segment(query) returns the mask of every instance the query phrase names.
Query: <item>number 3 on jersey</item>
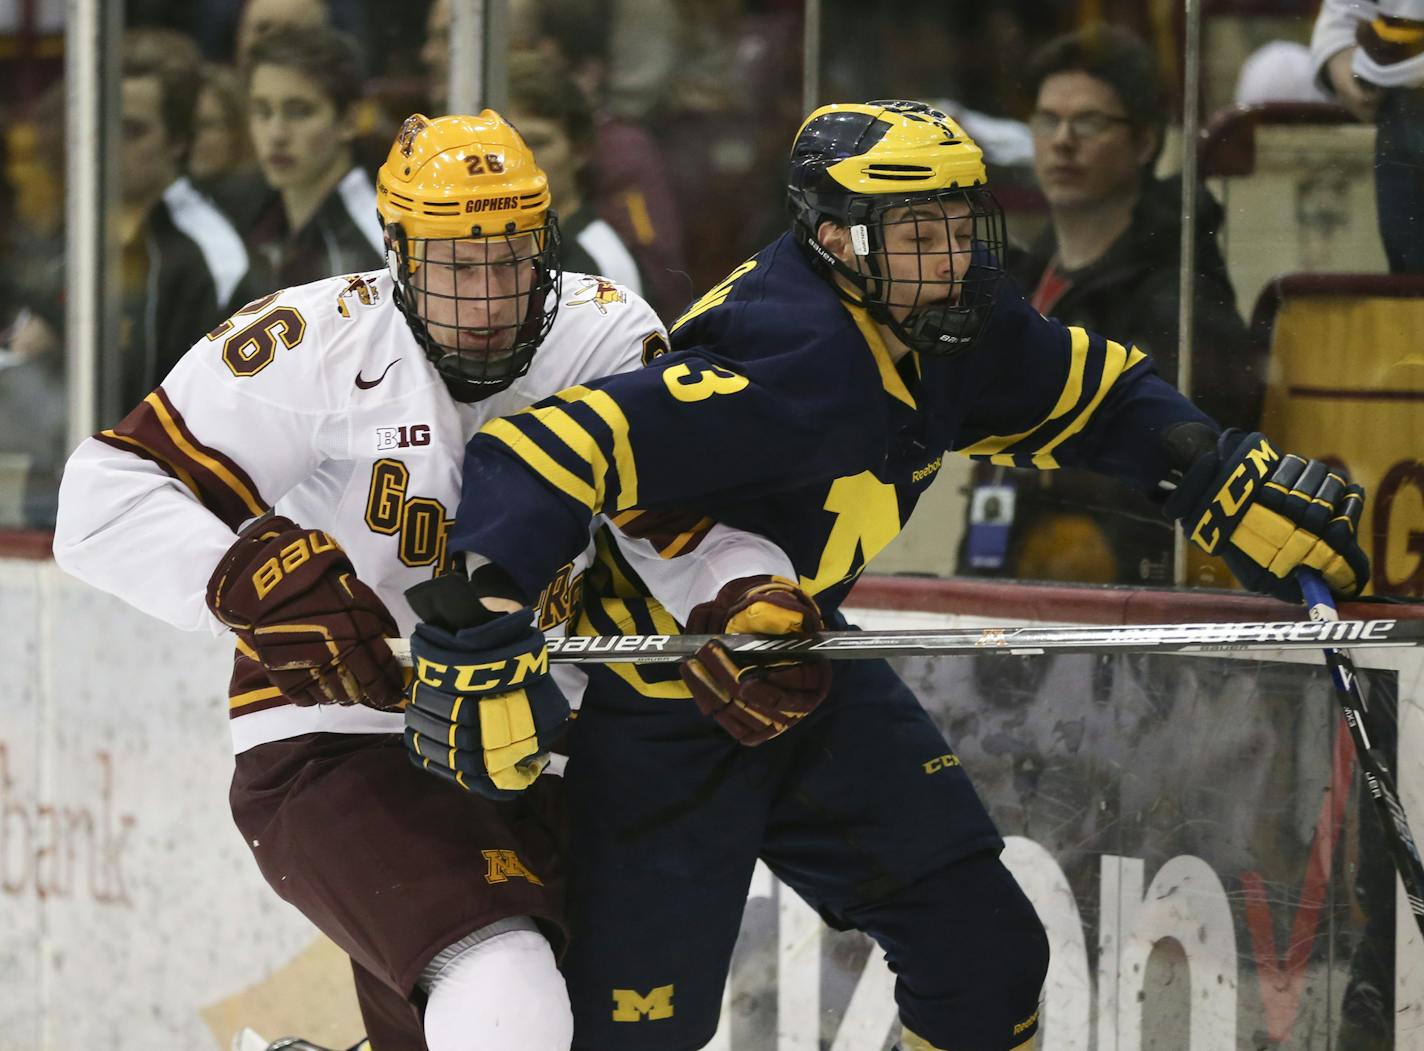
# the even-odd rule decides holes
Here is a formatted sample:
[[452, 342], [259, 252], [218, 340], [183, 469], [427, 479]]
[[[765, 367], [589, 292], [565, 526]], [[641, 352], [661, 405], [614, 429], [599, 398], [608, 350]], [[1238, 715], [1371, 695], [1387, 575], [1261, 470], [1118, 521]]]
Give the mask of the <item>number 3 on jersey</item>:
[[684, 362], [666, 368], [662, 374], [665, 385], [674, 398], [683, 402], [698, 402], [717, 394], [731, 394], [743, 390], [750, 383], [746, 377], [717, 366], [694, 370]]

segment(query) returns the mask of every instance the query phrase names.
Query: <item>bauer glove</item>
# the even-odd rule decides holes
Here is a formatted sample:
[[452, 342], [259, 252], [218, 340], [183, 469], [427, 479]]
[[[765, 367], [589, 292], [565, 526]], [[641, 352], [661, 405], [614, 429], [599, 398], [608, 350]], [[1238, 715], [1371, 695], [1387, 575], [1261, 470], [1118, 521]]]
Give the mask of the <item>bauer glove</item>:
[[[683, 664], [679, 671], [701, 713], [710, 716], [743, 745], [758, 745], [788, 730], [818, 706], [830, 690], [831, 676], [830, 664], [821, 658], [739, 664], [720, 641], [712, 640]], [[722, 587], [715, 599], [692, 608], [686, 627], [688, 633], [758, 633], [776, 635], [817, 632], [824, 626], [815, 601], [790, 580], [762, 575], [735, 579]]]
[[[1345, 597], [1357, 595], [1369, 580], [1369, 561], [1356, 539], [1365, 496], [1361, 486], [1349, 484], [1321, 461], [1280, 454], [1262, 433], [1228, 429], [1216, 440], [1215, 447], [1203, 446], [1188, 465], [1164, 507], [1168, 516], [1179, 519], [1187, 536], [1205, 552], [1221, 556], [1243, 587], [1297, 603], [1301, 594], [1292, 574], [1302, 566], [1318, 571], [1333, 591]], [[1176, 437], [1170, 430], [1165, 438], [1170, 450]]]
[[273, 685], [291, 702], [300, 706], [360, 703], [380, 710], [398, 707], [403, 699], [403, 673], [384, 639], [399, 632], [388, 610], [371, 589], [357, 579], [353, 565], [334, 539], [324, 531], [300, 528], [288, 519], [277, 516], [260, 520], [241, 533], [212, 574], [206, 592], [207, 605], [217, 618], [237, 635], [240, 648], [264, 666]]

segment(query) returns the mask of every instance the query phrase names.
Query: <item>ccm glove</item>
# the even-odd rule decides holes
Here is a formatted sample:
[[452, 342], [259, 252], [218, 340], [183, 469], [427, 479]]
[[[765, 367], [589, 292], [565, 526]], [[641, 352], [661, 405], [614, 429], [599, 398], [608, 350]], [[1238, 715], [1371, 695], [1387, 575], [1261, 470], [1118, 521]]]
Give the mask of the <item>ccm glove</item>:
[[[821, 704], [831, 687], [830, 662], [820, 658], [790, 661], [739, 664], [720, 641], [712, 640], [681, 666], [680, 673], [700, 711], [716, 720], [730, 734], [744, 745], [758, 745], [784, 732]], [[735, 579], [722, 587], [715, 599], [692, 608], [685, 629], [690, 633], [755, 633], [779, 635], [820, 631], [824, 624], [814, 600], [789, 579], [761, 575]]]
[[569, 718], [569, 704], [550, 675], [544, 635], [533, 626], [533, 611], [527, 608], [454, 632], [427, 622], [419, 624], [410, 642], [415, 675], [406, 716], [405, 743], [415, 764], [468, 790], [493, 799], [511, 799], [534, 782], [548, 763], [548, 743]]
[[[1282, 456], [1262, 433], [1230, 429], [1221, 434], [1213, 450], [1209, 448], [1191, 462], [1164, 508], [1169, 516], [1179, 519], [1191, 540], [1208, 553], [1220, 555], [1244, 587], [1298, 603], [1300, 591], [1292, 575], [1303, 566], [1318, 571], [1333, 591], [1347, 597], [1357, 595], [1369, 580], [1369, 561], [1356, 539], [1365, 496], [1361, 486], [1348, 484], [1323, 462], [1289, 454]], [[1170, 431], [1166, 437], [1170, 449], [1173, 437]]]
[[384, 639], [399, 633], [395, 622], [379, 598], [356, 575], [350, 560], [332, 537], [324, 531], [298, 528], [291, 520], [279, 516], [260, 520], [241, 533], [211, 576], [206, 593], [208, 608], [239, 638], [239, 644], [266, 668], [273, 685], [298, 706], [359, 703], [378, 709], [396, 708], [402, 703], [404, 674]]

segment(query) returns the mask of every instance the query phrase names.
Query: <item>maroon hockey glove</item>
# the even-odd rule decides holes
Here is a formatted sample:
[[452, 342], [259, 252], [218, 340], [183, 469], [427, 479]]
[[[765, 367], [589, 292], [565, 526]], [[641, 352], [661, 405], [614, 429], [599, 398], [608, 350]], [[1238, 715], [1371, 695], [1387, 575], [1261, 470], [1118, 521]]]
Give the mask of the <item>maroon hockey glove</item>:
[[403, 673], [384, 639], [399, 634], [396, 624], [379, 598], [357, 578], [350, 560], [328, 533], [300, 528], [284, 517], [273, 517], [256, 522], [241, 534], [213, 572], [207, 588], [207, 605], [266, 669], [272, 682], [292, 703], [302, 706], [330, 703], [348, 705], [359, 703], [378, 709], [398, 708], [403, 699]]
[[[830, 664], [822, 658], [740, 665], [720, 642], [713, 640], [682, 665], [680, 672], [701, 712], [713, 718], [730, 734], [744, 745], [758, 745], [788, 730], [826, 698], [831, 682]], [[723, 586], [714, 600], [697, 605], [690, 613], [686, 627], [689, 633], [759, 633], [775, 635], [819, 632], [824, 625], [814, 600], [789, 579], [764, 575], [736, 579]]]

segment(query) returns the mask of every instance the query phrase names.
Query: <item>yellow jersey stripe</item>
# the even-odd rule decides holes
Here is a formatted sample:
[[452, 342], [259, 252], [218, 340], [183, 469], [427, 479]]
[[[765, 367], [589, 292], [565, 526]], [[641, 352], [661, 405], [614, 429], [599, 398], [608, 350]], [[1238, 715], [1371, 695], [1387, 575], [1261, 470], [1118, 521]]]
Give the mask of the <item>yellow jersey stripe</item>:
[[187, 440], [157, 393], [150, 393], [144, 400], [154, 411], [159, 421], [177, 448], [196, 462], [203, 465], [226, 484], [243, 502], [253, 515], [262, 515], [266, 509], [248, 487], [220, 461], [197, 448]]
[[614, 462], [618, 472], [620, 489], [613, 507], [620, 510], [631, 507], [637, 502], [638, 490], [638, 477], [635, 459], [629, 437], [629, 426], [626, 416], [613, 398], [604, 391], [591, 391], [582, 386], [576, 386], [559, 393], [558, 397], [566, 401], [580, 400], [600, 418], [609, 429], [612, 437]]
[[260, 701], [271, 699], [282, 695], [280, 689], [273, 687], [267, 687], [234, 695], [229, 698], [229, 706], [230, 710]]
[[[1059, 397], [1053, 408], [1045, 418], [1026, 431], [1017, 434], [1004, 436], [989, 436], [959, 451], [963, 455], [974, 457], [993, 456], [1028, 438], [1047, 423], [1069, 412], [1081, 399], [1090, 343], [1087, 331], [1079, 327], [1069, 327], [1071, 342], [1069, 372]], [[1014, 466], [1010, 456], [1007, 463], [993, 462], [1002, 466]]]
[[869, 347], [877, 367], [885, 391], [911, 408], [916, 408], [916, 403], [900, 376], [876, 324], [863, 308], [843, 303]]
[[675, 558], [683, 552], [689, 544], [703, 536], [712, 525], [712, 520], [708, 518], [703, 518], [691, 529], [680, 534], [658, 551], [660, 556], [665, 559]]
[[577, 421], [561, 407], [529, 408], [524, 412], [537, 420], [551, 431], [576, 456], [588, 464], [592, 473], [595, 508], [603, 507], [606, 497], [606, 481], [609, 468], [602, 449], [594, 437]]
[[191, 475], [169, 459], [155, 451], [136, 439], [126, 435], [121, 435], [111, 429], [100, 432], [104, 437], [121, 442], [140, 450], [158, 462], [163, 464], [171, 470], [183, 485], [191, 491], [196, 499], [201, 502], [202, 495], [196, 482]]
[[480, 432], [506, 445], [512, 453], [522, 460], [545, 480], [591, 511], [597, 510], [596, 495], [592, 486], [559, 464], [525, 435], [514, 425], [503, 419], [497, 419], [484, 426]]
[[1085, 427], [1091, 417], [1125, 369], [1129, 357], [1127, 349], [1121, 344], [1107, 339], [1105, 348], [1103, 366], [1097, 390], [1088, 405], [1081, 410], [1073, 421], [1033, 455], [1033, 465], [1039, 469], [1055, 469], [1059, 465], [1052, 455], [1052, 450]]

